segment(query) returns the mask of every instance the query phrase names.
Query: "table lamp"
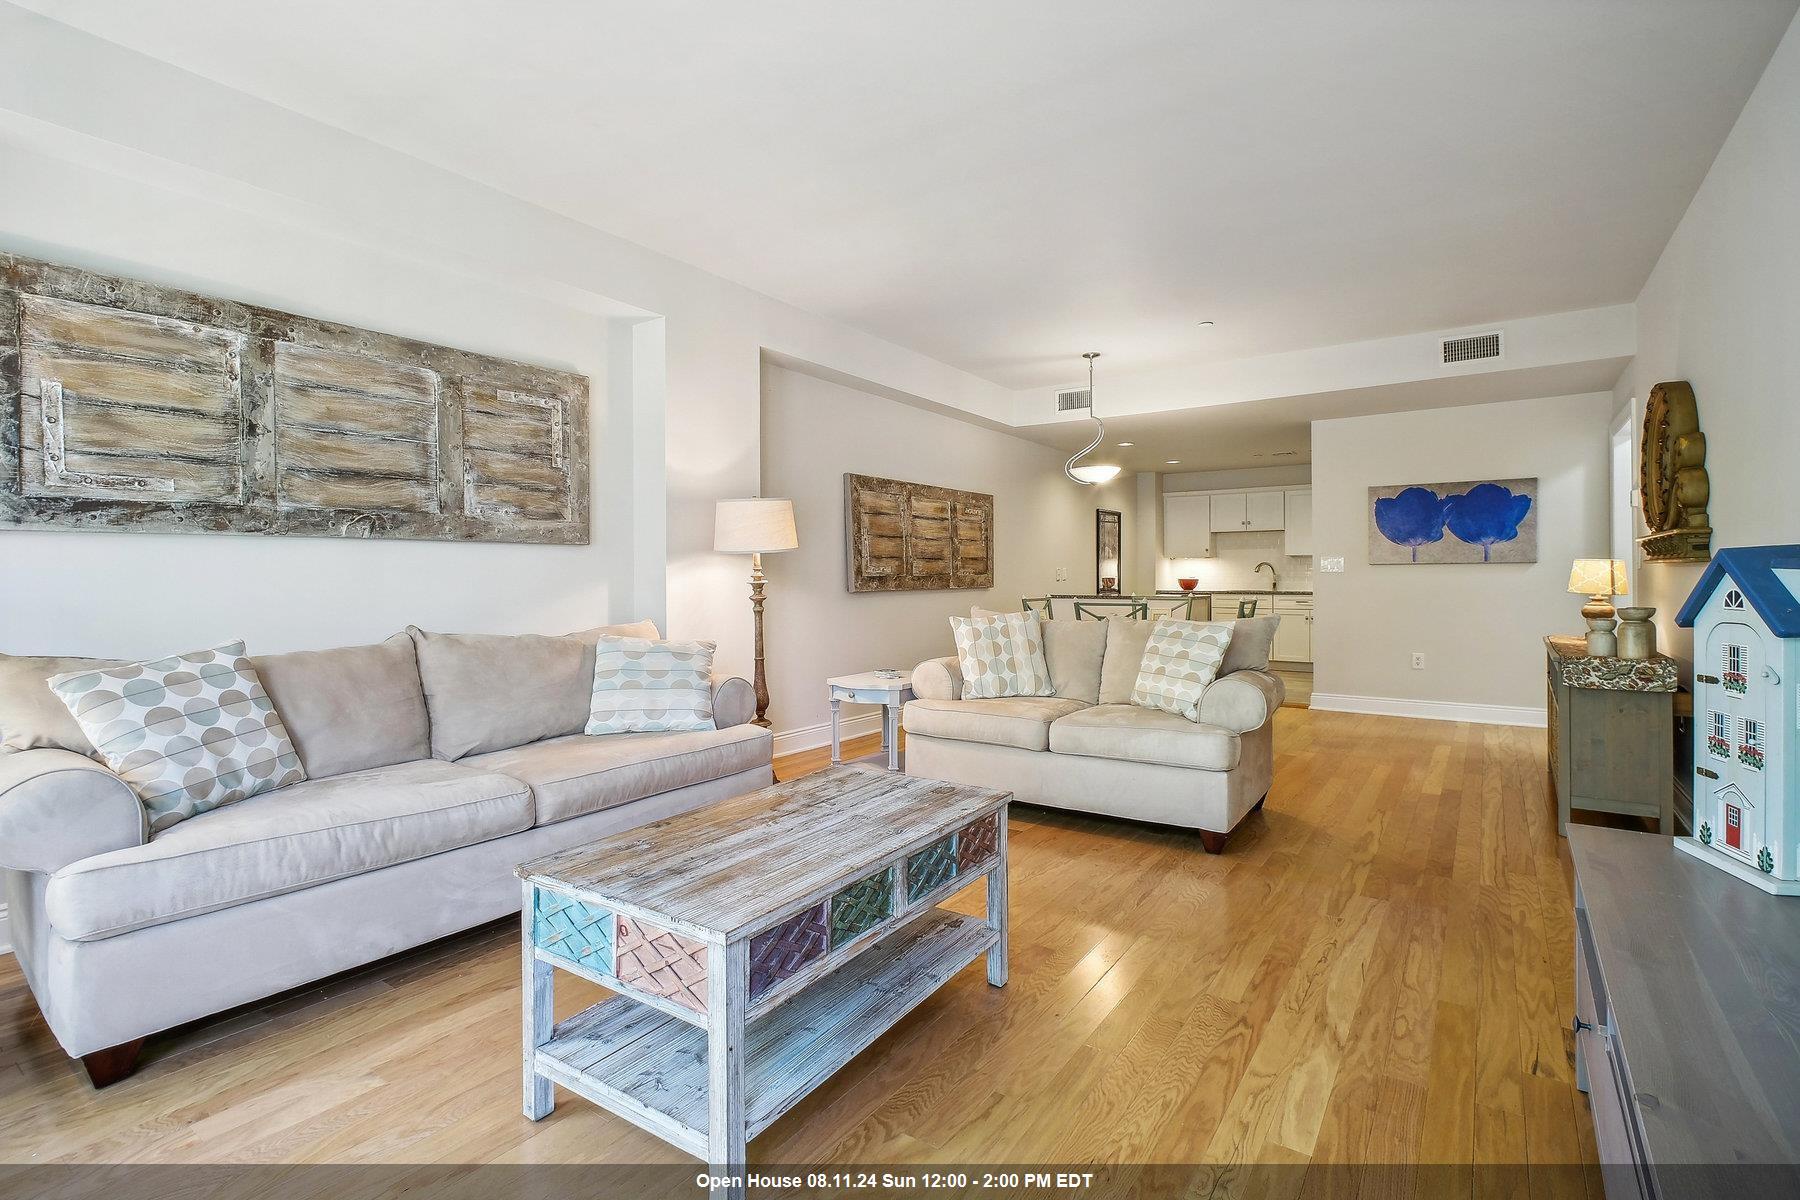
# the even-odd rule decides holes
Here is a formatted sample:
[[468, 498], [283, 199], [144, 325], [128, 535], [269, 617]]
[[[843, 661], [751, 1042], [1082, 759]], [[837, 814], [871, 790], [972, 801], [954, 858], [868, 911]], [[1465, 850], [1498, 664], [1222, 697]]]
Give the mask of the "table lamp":
[[1589, 596], [1589, 602], [1580, 610], [1588, 625], [1587, 644], [1589, 656], [1610, 657], [1616, 655], [1615, 610], [1611, 600], [1613, 596], [1628, 594], [1628, 581], [1624, 561], [1609, 559], [1578, 559], [1573, 562], [1568, 588], [1571, 593]]
[[715, 551], [730, 553], [747, 553], [751, 555], [751, 581], [750, 592], [754, 624], [754, 662], [753, 685], [756, 702], [754, 724], [766, 729], [771, 724], [765, 715], [770, 701], [765, 676], [763, 618], [766, 581], [761, 564], [761, 554], [797, 549], [798, 540], [791, 500], [782, 498], [721, 499], [715, 507]]

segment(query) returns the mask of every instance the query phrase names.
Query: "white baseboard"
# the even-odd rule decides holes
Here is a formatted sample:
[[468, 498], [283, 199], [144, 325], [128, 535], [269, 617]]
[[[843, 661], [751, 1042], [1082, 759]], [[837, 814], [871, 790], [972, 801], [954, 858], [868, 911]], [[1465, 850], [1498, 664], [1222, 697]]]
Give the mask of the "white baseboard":
[[1486, 724], [1537, 727], [1547, 726], [1547, 714], [1544, 708], [1430, 701], [1381, 697], [1342, 695], [1313, 692], [1309, 706], [1316, 710]]
[[0, 903], [0, 953], [10, 953], [12, 949], [10, 938], [10, 927], [7, 915], [7, 906]]
[[[773, 754], [780, 756], [830, 745], [830, 724], [827, 722], [778, 732], [774, 736]], [[840, 723], [840, 738], [846, 741], [856, 737], [879, 733], [881, 729], [881, 709], [873, 712], [843, 719]]]

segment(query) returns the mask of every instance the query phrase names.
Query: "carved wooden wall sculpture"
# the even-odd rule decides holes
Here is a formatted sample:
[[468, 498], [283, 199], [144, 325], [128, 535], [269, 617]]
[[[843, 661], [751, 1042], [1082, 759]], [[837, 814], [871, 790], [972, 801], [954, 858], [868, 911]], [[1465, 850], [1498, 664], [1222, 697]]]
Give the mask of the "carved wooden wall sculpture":
[[993, 585], [993, 496], [852, 474], [845, 474], [848, 587], [851, 592], [988, 588]]
[[1637, 539], [1646, 562], [1707, 561], [1711, 558], [1709, 513], [1710, 485], [1706, 462], [1706, 440], [1698, 422], [1697, 402], [1690, 384], [1685, 381], [1667, 381], [1652, 387], [1646, 403], [1640, 451], [1640, 479], [1642, 514], [1648, 534]]
[[580, 544], [588, 543], [588, 382], [580, 376], [10, 255], [0, 255], [0, 523], [21, 526], [166, 532], [212, 532]]

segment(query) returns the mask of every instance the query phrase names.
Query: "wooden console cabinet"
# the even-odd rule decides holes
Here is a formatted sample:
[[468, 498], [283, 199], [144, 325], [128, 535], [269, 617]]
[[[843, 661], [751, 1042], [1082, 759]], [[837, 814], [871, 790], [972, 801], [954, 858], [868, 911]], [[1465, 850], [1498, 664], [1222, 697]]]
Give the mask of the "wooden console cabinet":
[[1566, 836], [1571, 808], [1655, 818], [1659, 834], [1673, 834], [1673, 701], [1677, 686], [1676, 663], [1662, 655], [1643, 661], [1588, 657], [1584, 638], [1546, 636], [1549, 782], [1557, 802], [1558, 831]]
[[1768, 895], [1676, 849], [1668, 836], [1579, 825], [1568, 830], [1576, 887], [1574, 1031], [1577, 1085], [1588, 1094], [1608, 1200], [1715, 1197], [1735, 1199], [1800, 1194], [1800, 984], [1800, 900]]

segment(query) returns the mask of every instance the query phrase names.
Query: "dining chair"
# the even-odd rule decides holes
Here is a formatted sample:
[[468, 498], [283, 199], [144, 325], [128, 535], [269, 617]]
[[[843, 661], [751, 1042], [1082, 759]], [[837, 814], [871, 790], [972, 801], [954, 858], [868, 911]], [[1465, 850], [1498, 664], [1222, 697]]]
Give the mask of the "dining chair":
[[1247, 599], [1240, 599], [1238, 603], [1238, 614], [1239, 619], [1253, 618], [1256, 614], [1258, 601], [1255, 597]]
[[1025, 597], [1020, 601], [1024, 612], [1038, 615], [1045, 619], [1053, 619], [1053, 597], [1049, 596], [1042, 597]]
[[1139, 619], [1148, 619], [1147, 601], [1140, 597], [1112, 598], [1074, 601], [1075, 619], [1101, 620], [1110, 615], [1122, 615]]

